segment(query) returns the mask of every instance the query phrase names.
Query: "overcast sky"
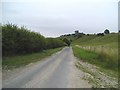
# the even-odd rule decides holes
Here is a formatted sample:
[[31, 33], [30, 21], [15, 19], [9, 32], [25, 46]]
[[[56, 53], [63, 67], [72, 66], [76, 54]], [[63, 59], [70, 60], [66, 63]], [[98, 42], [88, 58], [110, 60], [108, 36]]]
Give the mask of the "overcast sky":
[[5, 0], [3, 1], [2, 2], [2, 7], [3, 15], [2, 13], [3, 18], [2, 19], [2, 23], [5, 23], [10, 22], [19, 26], [25, 26], [33, 31], [38, 32], [47, 37], [54, 37], [59, 36], [62, 34], [72, 33], [76, 30], [79, 30], [80, 32], [89, 33], [94, 33], [103, 32], [106, 28], [113, 32], [117, 32], [118, 30], [118, 1], [120, 0]]

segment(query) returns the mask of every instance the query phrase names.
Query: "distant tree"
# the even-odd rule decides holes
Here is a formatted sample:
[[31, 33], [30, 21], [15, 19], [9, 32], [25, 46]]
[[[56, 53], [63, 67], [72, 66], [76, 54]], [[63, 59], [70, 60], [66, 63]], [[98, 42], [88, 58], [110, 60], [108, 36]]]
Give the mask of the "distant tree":
[[72, 39], [70, 39], [70, 42], [72, 42]]
[[63, 40], [69, 47], [71, 43], [67, 38], [64, 38]]
[[78, 35], [78, 39], [79, 38], [85, 35], [84, 33], [79, 33]]
[[104, 36], [104, 33], [98, 33], [97, 36]]
[[67, 34], [67, 36], [71, 36], [71, 34]]
[[72, 34], [72, 36], [75, 36], [75, 34]]
[[109, 34], [110, 32], [107, 28], [104, 32], [105, 34]]
[[89, 36], [89, 34], [86, 35]]

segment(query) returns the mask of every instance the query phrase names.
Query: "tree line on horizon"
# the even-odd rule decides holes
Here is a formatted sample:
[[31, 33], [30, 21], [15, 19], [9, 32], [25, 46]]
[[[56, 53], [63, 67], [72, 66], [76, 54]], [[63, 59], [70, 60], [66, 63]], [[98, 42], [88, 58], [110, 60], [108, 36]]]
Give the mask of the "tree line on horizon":
[[110, 34], [110, 30], [106, 29], [105, 28], [104, 32], [100, 33], [95, 33], [97, 34], [93, 33], [95, 34], [86, 34], [82, 32], [81, 34], [78, 29], [77, 31], [76, 29], [75, 33], [71, 34], [67, 34], [59, 36], [62, 38], [71, 36], [77, 39], [83, 37], [85, 35], [89, 36], [90, 35], [103, 36], [107, 34]]
[[63, 42], [65, 41], [63, 41], [58, 38], [46, 38], [40, 34], [35, 32], [33, 32], [24, 27], [18, 27], [17, 25], [11, 24], [6, 24], [1, 26], [2, 30], [2, 52], [3, 56], [18, 54], [25, 54], [30, 53], [43, 51], [43, 50], [56, 48], [61, 47], [67, 45]]

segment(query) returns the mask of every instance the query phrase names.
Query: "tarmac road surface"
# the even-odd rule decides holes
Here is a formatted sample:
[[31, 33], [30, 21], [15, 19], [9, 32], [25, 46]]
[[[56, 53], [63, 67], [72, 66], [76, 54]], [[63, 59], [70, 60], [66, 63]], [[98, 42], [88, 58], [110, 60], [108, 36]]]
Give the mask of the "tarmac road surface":
[[[78, 81], [74, 81], [76, 80], [71, 78], [77, 77], [74, 75], [76, 74], [73, 69], [74, 65], [74, 59], [75, 59], [73, 54], [72, 49], [71, 47], [64, 47], [60, 52], [56, 53], [49, 57], [44, 60], [40, 61], [39, 61], [36, 63], [27, 67], [6, 79], [3, 75], [3, 88], [63, 88], [80, 87], [78, 88], [88, 87], [89, 89], [90, 85], [87, 82], [83, 81], [79, 78], [79, 77], [75, 79]], [[77, 84], [77, 86], [75, 85], [72, 84]], [[79, 84], [78, 82], [79, 79]]]

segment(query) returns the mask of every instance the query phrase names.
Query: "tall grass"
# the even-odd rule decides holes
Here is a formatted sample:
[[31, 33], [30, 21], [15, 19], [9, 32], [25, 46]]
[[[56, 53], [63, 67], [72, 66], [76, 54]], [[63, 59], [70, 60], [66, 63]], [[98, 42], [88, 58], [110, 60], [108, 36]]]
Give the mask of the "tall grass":
[[113, 60], [117, 62], [118, 60], [118, 49], [114, 48], [112, 48], [102, 45], [98, 46], [77, 46], [85, 50], [97, 53], [102, 57], [104, 56], [105, 59], [109, 59]]
[[72, 43], [73, 45], [78, 46], [75, 48], [79, 48], [81, 49], [89, 52], [98, 54], [98, 60], [99, 58], [102, 62], [100, 63], [106, 64], [102, 66], [107, 67], [108, 67], [112, 69], [116, 69], [117, 71], [118, 65], [118, 55], [119, 57], [118, 52], [118, 33], [110, 33], [112, 34], [108, 34], [104, 36], [91, 35], [89, 36], [84, 36], [78, 39]]
[[73, 49], [74, 55], [84, 61], [91, 62], [89, 63], [95, 64], [104, 68], [116, 71], [118, 70], [118, 62], [114, 57], [114, 59], [109, 56], [104, 54], [105, 53], [100, 52], [102, 53], [97, 53], [91, 50], [85, 49], [81, 47], [75, 46], [73, 46]]

